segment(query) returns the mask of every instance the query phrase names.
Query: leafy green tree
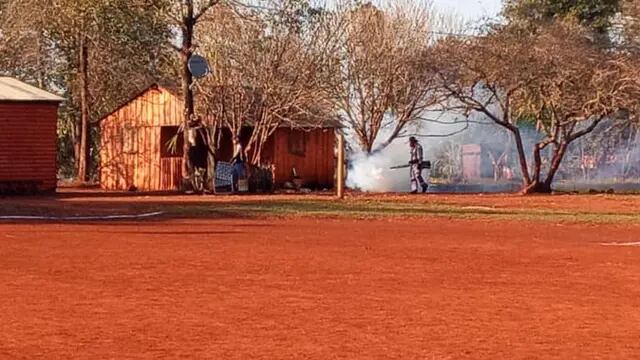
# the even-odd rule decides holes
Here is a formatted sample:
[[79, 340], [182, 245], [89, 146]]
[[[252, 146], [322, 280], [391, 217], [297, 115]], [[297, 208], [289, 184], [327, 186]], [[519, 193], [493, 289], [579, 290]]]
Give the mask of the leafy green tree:
[[609, 30], [612, 25], [614, 18], [619, 12], [621, 8], [621, 0], [507, 0], [504, 9], [504, 14], [510, 21], [522, 23], [531, 26], [558, 19], [575, 19], [582, 25], [600, 34], [604, 34]]
[[0, 41], [0, 63], [10, 74], [54, 91], [63, 92], [68, 101], [63, 106], [59, 130], [62, 168], [66, 168], [69, 160], [73, 159], [76, 177], [81, 181], [87, 181], [93, 166], [92, 155], [96, 156], [95, 138], [97, 133], [94, 124], [104, 113], [113, 108], [128, 95], [151, 82], [154, 74], [164, 58], [164, 46], [170, 34], [165, 24], [154, 18], [155, 14], [142, 0], [56, 0], [49, 1], [26, 0], [4, 0], [1, 13], [2, 19]]
[[640, 53], [640, 2], [636, 0], [623, 0], [622, 11], [622, 18], [623, 36], [624, 42], [628, 49], [632, 50], [636, 53]]

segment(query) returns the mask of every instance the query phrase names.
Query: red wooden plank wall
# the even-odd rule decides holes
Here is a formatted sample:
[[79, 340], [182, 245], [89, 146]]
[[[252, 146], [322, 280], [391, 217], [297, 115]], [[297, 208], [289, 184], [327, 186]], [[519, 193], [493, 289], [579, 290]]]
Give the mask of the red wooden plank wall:
[[[110, 190], [127, 190], [132, 186], [141, 191], [178, 190], [181, 170], [177, 161], [161, 159], [161, 126], [179, 126], [183, 119], [181, 101], [168, 91], [162, 88], [151, 88], [106, 118], [101, 122], [100, 177], [101, 187]], [[321, 129], [305, 132], [305, 152], [303, 156], [289, 153], [289, 136], [292, 131], [302, 131], [280, 128], [267, 143], [263, 152], [263, 161], [274, 163], [276, 170], [276, 184], [291, 180], [291, 172], [294, 167], [307, 184], [325, 187], [332, 187], [334, 183], [335, 158], [335, 129]], [[229, 148], [218, 149], [220, 157], [224, 160], [224, 153], [230, 157], [232, 152], [230, 134], [227, 130], [228, 140], [222, 144]], [[128, 139], [130, 145], [124, 146]]]
[[55, 190], [57, 181], [56, 146], [57, 113], [58, 109], [57, 103], [41, 102], [0, 102], [0, 181], [17, 181], [24, 180], [41, 182], [40, 190], [44, 191]]
[[182, 158], [177, 158], [161, 158], [161, 189], [166, 190], [179, 189], [182, 181]]
[[161, 88], [155, 89], [151, 88], [106, 118], [101, 122], [100, 181], [102, 189], [113, 190], [128, 190], [131, 186], [141, 191], [152, 191], [175, 190], [179, 188], [175, 182], [176, 173], [166, 173], [170, 170], [181, 173], [181, 169], [174, 166], [162, 168], [160, 153], [161, 147], [161, 126], [179, 126], [183, 119], [180, 100], [166, 90]]
[[290, 181], [292, 177], [292, 169], [295, 168], [298, 174], [303, 180], [305, 184], [311, 184], [324, 187], [332, 187], [334, 183], [335, 165], [335, 134], [334, 129], [317, 129], [305, 132], [305, 152], [303, 156], [293, 154], [289, 152], [289, 136], [291, 132], [300, 130], [295, 130], [282, 128], [275, 131], [274, 138], [273, 161], [275, 168], [275, 182], [280, 185], [286, 181]]

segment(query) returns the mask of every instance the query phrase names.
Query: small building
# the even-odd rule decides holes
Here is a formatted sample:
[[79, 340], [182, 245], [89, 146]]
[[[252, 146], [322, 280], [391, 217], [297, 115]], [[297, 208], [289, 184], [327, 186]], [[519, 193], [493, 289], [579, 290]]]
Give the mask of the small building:
[[513, 170], [509, 161], [509, 150], [500, 144], [467, 144], [462, 146], [462, 157], [463, 177], [465, 181], [470, 181], [486, 179], [492, 179], [496, 181], [501, 180], [514, 180], [514, 175]]
[[14, 193], [55, 191], [57, 182], [57, 125], [59, 104], [65, 99], [12, 78], [6, 77], [0, 77], [0, 193]]
[[[173, 92], [159, 85], [153, 85], [134, 97], [117, 109], [101, 119], [100, 178], [101, 187], [106, 190], [168, 191], [178, 190], [181, 182], [182, 152], [182, 136], [177, 136], [177, 141], [172, 146], [168, 146], [178, 133], [184, 118], [182, 102]], [[335, 168], [335, 134], [336, 124], [328, 124], [320, 128], [301, 129], [279, 128], [268, 140], [263, 149], [261, 158], [263, 163], [272, 164], [274, 168], [274, 183], [278, 186], [292, 179], [293, 168], [306, 186], [333, 188]], [[216, 161], [229, 161], [233, 153], [231, 133], [228, 129], [222, 129], [221, 136], [216, 149]], [[245, 141], [251, 132], [251, 127], [242, 130], [241, 139]]]
[[475, 180], [483, 178], [488, 178], [492, 176], [492, 166], [486, 149], [481, 144], [467, 144], [462, 146], [462, 154], [463, 178], [467, 180]]

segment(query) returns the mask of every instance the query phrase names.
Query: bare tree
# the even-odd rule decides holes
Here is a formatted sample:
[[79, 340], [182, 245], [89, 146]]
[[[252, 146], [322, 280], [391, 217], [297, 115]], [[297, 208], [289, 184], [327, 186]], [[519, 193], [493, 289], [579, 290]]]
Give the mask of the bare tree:
[[[633, 60], [624, 54], [605, 52], [578, 28], [561, 24], [554, 24], [532, 33], [513, 27], [500, 28], [489, 35], [467, 41], [452, 40], [441, 48], [441, 59], [432, 69], [440, 73], [443, 91], [448, 97], [455, 99], [453, 109], [462, 112], [466, 115], [480, 114], [511, 132], [516, 146], [523, 180], [523, 193], [550, 192], [553, 181], [569, 145], [576, 140], [589, 134], [605, 119], [637, 114], [635, 107], [639, 88]], [[541, 139], [535, 143], [531, 159], [528, 159], [519, 126], [525, 123], [535, 124], [541, 135]], [[551, 157], [547, 164], [543, 164], [542, 151], [551, 146]]]
[[206, 25], [201, 35], [203, 47], [214, 60], [215, 74], [201, 86], [207, 111], [225, 127], [231, 130], [235, 135], [239, 135], [243, 126], [252, 127], [251, 136], [245, 148], [251, 163], [257, 165], [262, 162], [261, 156], [264, 145], [277, 128], [284, 125], [291, 127], [312, 128], [321, 125], [331, 114], [331, 105], [324, 84], [331, 41], [322, 32], [327, 30], [324, 23], [316, 17], [321, 17], [320, 10], [316, 13], [302, 3], [281, 2], [273, 4], [273, 10], [268, 13], [249, 11], [242, 12], [228, 8], [221, 8]]
[[[333, 27], [338, 28], [344, 27], [340, 44], [334, 56], [332, 71], [335, 75], [330, 84], [332, 96], [345, 123], [355, 136], [363, 152], [372, 153], [377, 146], [384, 148], [403, 132], [407, 124], [417, 121], [425, 111], [438, 102], [434, 78], [428, 71], [423, 71], [424, 57], [437, 38], [435, 30], [444, 28], [450, 19], [437, 15], [430, 3], [398, 2], [379, 8], [370, 4], [360, 5], [347, 4], [340, 7], [334, 19]], [[390, 131], [385, 139], [379, 139], [380, 131], [386, 128]]]
[[165, 18], [170, 28], [175, 31], [176, 36], [172, 41], [172, 45], [179, 55], [181, 86], [181, 90], [184, 107], [184, 121], [182, 126], [184, 141], [182, 169], [183, 182], [187, 183], [193, 174], [193, 169], [190, 157], [190, 149], [189, 132], [190, 126], [196, 122], [194, 92], [194, 79], [189, 67], [189, 62], [195, 51], [196, 47], [194, 41], [196, 37], [197, 26], [201, 23], [206, 14], [220, 4], [220, 0], [151, 0], [154, 6]]

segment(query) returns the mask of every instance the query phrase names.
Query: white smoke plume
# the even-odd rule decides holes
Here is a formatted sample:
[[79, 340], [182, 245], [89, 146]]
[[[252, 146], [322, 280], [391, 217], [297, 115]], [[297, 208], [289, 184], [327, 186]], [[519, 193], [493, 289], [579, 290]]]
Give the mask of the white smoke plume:
[[[368, 192], [405, 192], [410, 190], [410, 168], [392, 169], [390, 167], [406, 165], [410, 159], [410, 149], [407, 136], [396, 139], [386, 147], [371, 154], [356, 151], [349, 159], [350, 165], [346, 184], [350, 188]], [[467, 126], [464, 124], [456, 123], [454, 118], [445, 119], [440, 123], [425, 123], [405, 129], [405, 133], [418, 136], [424, 152], [424, 160], [434, 161], [435, 153], [441, 144], [442, 136], [453, 133], [457, 134]], [[390, 129], [383, 128], [377, 139], [387, 139]], [[430, 171], [425, 169], [422, 174], [428, 182]], [[355, 139], [350, 135], [350, 144], [356, 144]], [[426, 134], [435, 137], [425, 137]], [[459, 135], [451, 137], [458, 139]], [[375, 150], [378, 144], [374, 144]]]
[[354, 155], [350, 160], [351, 166], [348, 171], [347, 186], [351, 188], [357, 189], [368, 192], [401, 192], [409, 190], [410, 186], [409, 177], [409, 168], [403, 169], [391, 170], [390, 167], [407, 164], [409, 160], [409, 146], [406, 139], [396, 139], [396, 140], [384, 149], [371, 155], [360, 153]]

